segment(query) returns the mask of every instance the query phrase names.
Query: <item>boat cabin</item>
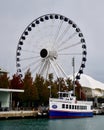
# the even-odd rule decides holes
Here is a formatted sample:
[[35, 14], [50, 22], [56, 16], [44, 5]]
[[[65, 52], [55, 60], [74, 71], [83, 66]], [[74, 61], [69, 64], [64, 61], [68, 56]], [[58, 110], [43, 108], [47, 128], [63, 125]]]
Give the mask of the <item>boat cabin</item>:
[[68, 100], [66, 101], [76, 102], [76, 96], [73, 95], [73, 91], [70, 91], [66, 92], [58, 92], [59, 98], [59, 99]]

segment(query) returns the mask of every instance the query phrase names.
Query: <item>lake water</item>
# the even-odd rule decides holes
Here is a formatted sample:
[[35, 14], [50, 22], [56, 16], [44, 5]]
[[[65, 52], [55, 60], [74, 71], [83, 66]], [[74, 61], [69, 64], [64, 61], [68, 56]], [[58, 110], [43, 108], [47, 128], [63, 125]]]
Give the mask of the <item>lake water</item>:
[[0, 130], [104, 130], [104, 116], [94, 116], [93, 118], [89, 118], [73, 119], [57, 119], [53, 120], [45, 119], [20, 119], [16, 120], [18, 119], [12, 120], [0, 120]]

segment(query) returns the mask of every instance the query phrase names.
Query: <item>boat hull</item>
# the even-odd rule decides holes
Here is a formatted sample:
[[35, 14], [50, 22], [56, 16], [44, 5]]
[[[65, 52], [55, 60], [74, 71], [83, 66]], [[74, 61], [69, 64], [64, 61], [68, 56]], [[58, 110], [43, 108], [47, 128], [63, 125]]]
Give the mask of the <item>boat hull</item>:
[[49, 118], [52, 119], [62, 119], [75, 118], [82, 118], [89, 117], [93, 117], [93, 112], [76, 112], [72, 111], [68, 112], [64, 111], [58, 111], [50, 110], [49, 113]]

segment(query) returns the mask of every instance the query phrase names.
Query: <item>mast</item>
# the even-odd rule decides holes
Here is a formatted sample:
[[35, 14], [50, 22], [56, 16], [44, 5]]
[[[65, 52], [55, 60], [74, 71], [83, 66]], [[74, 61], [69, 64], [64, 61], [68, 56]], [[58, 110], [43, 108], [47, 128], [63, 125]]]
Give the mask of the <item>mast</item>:
[[75, 58], [73, 56], [72, 61], [73, 73], [73, 93], [75, 97]]

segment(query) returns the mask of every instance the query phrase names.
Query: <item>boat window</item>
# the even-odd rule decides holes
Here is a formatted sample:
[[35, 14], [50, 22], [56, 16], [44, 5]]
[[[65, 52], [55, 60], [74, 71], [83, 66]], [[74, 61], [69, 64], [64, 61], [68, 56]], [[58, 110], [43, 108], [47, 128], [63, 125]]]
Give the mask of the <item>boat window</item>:
[[81, 109], [82, 109], [83, 111], [84, 107], [83, 105]]
[[72, 105], [72, 109], [74, 109], [74, 105]]
[[79, 109], [79, 106], [77, 106], [77, 109]]
[[87, 106], [85, 106], [85, 109], [87, 109]]
[[68, 94], [65, 94], [64, 92], [63, 97], [68, 97]]
[[77, 106], [75, 104], [75, 109], [77, 109]]
[[71, 105], [69, 105], [69, 109], [71, 109]]
[[81, 106], [82, 111], [83, 110], [83, 106]]
[[73, 98], [70, 98], [70, 100], [73, 100]]
[[68, 104], [66, 104], [66, 109], [68, 109]]
[[65, 108], [65, 104], [62, 104], [62, 108]]
[[87, 106], [79, 106], [81, 110], [86, 110], [87, 108]]
[[80, 109], [82, 109], [82, 106], [80, 106]]
[[93, 106], [91, 106], [91, 111], [93, 108]]

